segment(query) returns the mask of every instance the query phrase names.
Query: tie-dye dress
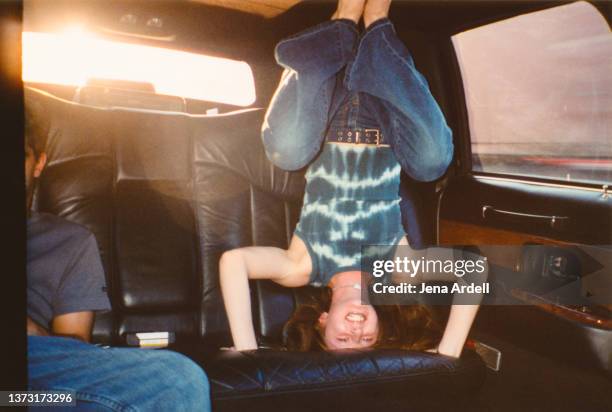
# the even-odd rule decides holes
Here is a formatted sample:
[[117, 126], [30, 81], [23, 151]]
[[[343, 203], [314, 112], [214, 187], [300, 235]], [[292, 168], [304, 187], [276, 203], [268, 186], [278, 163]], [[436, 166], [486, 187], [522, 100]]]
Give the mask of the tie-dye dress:
[[362, 270], [362, 248], [371, 245], [386, 245], [387, 247], [371, 248], [382, 258], [391, 258], [397, 244], [405, 234], [401, 221], [399, 189], [401, 168], [390, 146], [363, 145], [326, 142], [319, 156], [310, 164], [305, 176], [307, 181], [303, 205], [300, 217], [295, 233], [305, 243], [311, 258], [313, 267], [309, 283], [315, 286], [326, 286], [335, 273], [352, 270]]

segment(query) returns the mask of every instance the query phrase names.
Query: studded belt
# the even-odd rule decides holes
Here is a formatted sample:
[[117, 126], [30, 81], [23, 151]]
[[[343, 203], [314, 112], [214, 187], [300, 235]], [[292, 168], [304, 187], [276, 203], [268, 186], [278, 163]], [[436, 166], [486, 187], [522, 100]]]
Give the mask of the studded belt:
[[381, 146], [389, 146], [389, 145], [384, 136], [379, 129], [337, 129], [335, 130], [331, 130], [327, 133], [326, 140], [328, 142], [333, 142], [355, 144], [361, 144]]

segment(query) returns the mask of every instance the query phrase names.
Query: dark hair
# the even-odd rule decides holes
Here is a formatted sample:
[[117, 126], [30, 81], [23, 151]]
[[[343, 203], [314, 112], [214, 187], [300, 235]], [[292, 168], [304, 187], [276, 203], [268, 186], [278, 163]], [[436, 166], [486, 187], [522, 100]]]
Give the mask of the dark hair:
[[49, 131], [49, 124], [44, 113], [44, 109], [40, 103], [35, 101], [26, 101], [25, 108], [24, 137], [26, 146], [32, 149], [36, 157], [45, 151], [45, 148]]
[[[411, 350], [425, 350], [437, 346], [441, 338], [441, 329], [438, 322], [434, 318], [429, 307], [419, 304], [413, 305], [395, 305], [373, 306], [377, 313], [379, 325], [379, 333], [374, 348], [391, 348]], [[319, 351], [327, 349], [324, 340], [324, 330], [319, 323], [319, 318], [322, 313], [329, 311], [332, 293], [330, 287], [318, 288], [318, 292], [309, 303], [299, 305], [285, 325], [283, 331], [284, 345], [288, 350], [297, 351]]]

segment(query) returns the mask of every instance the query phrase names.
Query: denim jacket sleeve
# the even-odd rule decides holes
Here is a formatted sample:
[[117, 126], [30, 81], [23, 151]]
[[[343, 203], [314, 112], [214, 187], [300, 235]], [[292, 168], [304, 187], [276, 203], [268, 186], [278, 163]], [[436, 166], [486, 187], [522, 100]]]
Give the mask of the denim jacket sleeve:
[[361, 39], [355, 59], [348, 68], [345, 78], [345, 87], [351, 91], [362, 92], [378, 97], [380, 109], [375, 111], [383, 133], [390, 137], [390, 143], [403, 170], [415, 180], [424, 181], [432, 181], [442, 176], [451, 162], [453, 154], [452, 131], [448, 126], [441, 110], [431, 93], [427, 82], [423, 75], [417, 71], [409, 51], [396, 35], [392, 24], [386, 17], [372, 24]]
[[311, 161], [320, 149], [328, 121], [329, 111], [337, 73], [346, 66], [349, 60], [353, 58], [358, 36], [356, 24], [348, 20], [340, 19], [325, 22], [297, 34], [282, 41], [276, 46], [275, 53], [276, 60], [284, 69], [279, 86], [273, 96], [262, 126], [262, 137], [267, 157], [277, 166], [286, 170], [295, 170], [303, 167]]

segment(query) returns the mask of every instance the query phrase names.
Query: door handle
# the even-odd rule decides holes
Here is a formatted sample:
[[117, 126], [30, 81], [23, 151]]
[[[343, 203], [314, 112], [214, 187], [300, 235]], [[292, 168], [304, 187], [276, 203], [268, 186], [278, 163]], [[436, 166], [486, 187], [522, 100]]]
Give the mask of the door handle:
[[527, 219], [543, 223], [548, 223], [551, 228], [558, 229], [562, 227], [565, 222], [569, 219], [567, 216], [545, 215], [531, 214], [512, 211], [497, 209], [489, 205], [482, 206], [482, 218], [486, 219], [488, 215], [489, 217], [500, 216], [513, 217], [521, 219]]

